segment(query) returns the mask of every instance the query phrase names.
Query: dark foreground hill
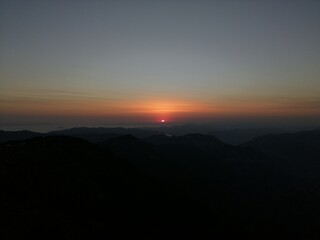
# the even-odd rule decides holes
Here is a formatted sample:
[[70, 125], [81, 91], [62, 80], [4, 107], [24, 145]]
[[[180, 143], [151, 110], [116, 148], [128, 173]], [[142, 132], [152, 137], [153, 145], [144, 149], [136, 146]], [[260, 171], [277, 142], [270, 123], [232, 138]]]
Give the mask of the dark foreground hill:
[[181, 188], [199, 201], [208, 204], [226, 232], [226, 238], [231, 231], [234, 235], [257, 239], [286, 239], [290, 238], [309, 239], [319, 239], [320, 213], [320, 153], [319, 130], [301, 133], [272, 135], [255, 139], [241, 146], [232, 146], [221, 142], [214, 137], [198, 134], [189, 134], [184, 136], [174, 137], [159, 135], [147, 138], [143, 141], [132, 136], [125, 136], [108, 140], [100, 145], [131, 161], [141, 170], [167, 183]]
[[92, 144], [85, 141], [66, 137], [42, 137], [24, 141], [0, 144], [0, 181], [1, 185], [0, 212], [1, 233], [3, 237], [19, 235], [23, 236], [39, 234], [45, 238], [53, 236], [62, 237], [67, 236], [72, 238], [81, 236], [101, 238], [114, 236], [123, 237], [127, 234], [141, 238], [151, 239], [171, 232], [186, 235], [190, 234], [192, 229], [186, 228], [186, 226], [197, 226], [206, 229], [214, 230], [213, 216], [209, 209], [189, 199], [181, 192], [158, 182], [142, 173], [129, 162], [105, 151]]
[[305, 164], [315, 163], [312, 161], [319, 162], [320, 158], [320, 148], [319, 150], [320, 142], [320, 130], [316, 130], [314, 131], [306, 131], [293, 133], [281, 134], [273, 134], [257, 137], [241, 145], [250, 146], [261, 151], [280, 158], [291, 160], [291, 162], [295, 161], [299, 161], [303, 160]]
[[209, 239], [225, 239], [245, 237], [247, 239], [320, 239], [320, 131], [311, 131], [291, 134], [278, 134], [259, 137], [239, 146], [228, 145], [211, 136], [199, 134], [190, 134], [183, 136], [156, 135], [139, 138], [131, 135], [111, 136], [96, 144], [68, 137], [44, 137], [18, 142], [8, 142], [0, 145], [1, 160], [0, 165], [1, 188], [3, 192], [0, 199], [1, 223], [8, 234], [19, 233], [25, 234], [42, 230], [46, 233], [55, 233], [59, 236], [86, 236], [92, 238], [109, 237], [115, 233], [122, 237], [127, 234], [140, 238], [152, 239], [159, 238], [172, 238], [171, 231], [180, 239], [195, 233], [199, 235], [193, 238], [204, 239], [200, 234], [205, 233]]

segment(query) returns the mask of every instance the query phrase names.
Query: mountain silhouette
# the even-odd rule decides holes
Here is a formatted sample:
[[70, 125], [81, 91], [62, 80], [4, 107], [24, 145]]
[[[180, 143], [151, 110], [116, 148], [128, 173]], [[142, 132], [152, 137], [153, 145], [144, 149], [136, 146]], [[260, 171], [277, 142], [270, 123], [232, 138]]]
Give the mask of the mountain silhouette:
[[[286, 238], [319, 239], [320, 191], [320, 130], [260, 136], [238, 146], [227, 144], [210, 135], [195, 133], [179, 136], [174, 136], [163, 134], [142, 134], [140, 138], [131, 134], [105, 133], [87, 133], [93, 135], [110, 134], [107, 139], [96, 137], [96, 143], [65, 136], [44, 136], [22, 141], [11, 141], [0, 144], [1, 161], [0, 169], [1, 185], [3, 192], [1, 199], [1, 223], [9, 233], [18, 228], [21, 235], [42, 229], [46, 232], [55, 232], [60, 236], [68, 236], [109, 237], [113, 234], [124, 229], [136, 236], [153, 239], [161, 233], [165, 235], [173, 231], [181, 236], [190, 236], [197, 226], [202, 226], [201, 232], [209, 234], [210, 238], [228, 239], [232, 237], [243, 237], [255, 239]], [[81, 130], [77, 129], [77, 134], [81, 137]]]
[[[234, 146], [223, 143], [214, 137], [200, 134], [190, 134], [183, 136], [156, 135], [141, 140], [131, 137], [111, 139], [103, 144], [103, 146], [131, 161], [142, 171], [159, 179], [168, 184], [182, 188], [191, 196], [196, 197], [198, 201], [209, 205], [223, 227], [230, 226], [237, 235], [263, 238], [267, 239], [275, 235], [280, 237], [289, 236], [302, 236], [306, 239], [316, 239], [319, 235], [315, 226], [319, 222], [316, 217], [320, 212], [316, 207], [320, 196], [320, 181], [315, 177], [320, 175], [319, 160], [318, 156], [320, 147], [318, 139], [318, 131], [290, 134], [280, 134], [258, 138], [239, 146]], [[261, 228], [266, 234], [261, 236]], [[298, 151], [300, 155], [296, 155], [293, 151]], [[306, 227], [305, 222], [309, 223]]]
[[216, 130], [215, 128], [208, 126], [201, 126], [186, 124], [188, 125], [180, 125], [168, 127], [167, 126], [157, 127], [135, 128], [127, 128], [119, 127], [113, 128], [99, 127], [95, 128], [83, 127], [77, 127], [68, 129], [53, 131], [46, 133], [37, 133], [29, 131], [0, 131], [0, 142], [15, 140], [22, 140], [29, 139], [36, 136], [46, 136], [50, 135], [57, 136], [67, 136], [79, 138], [95, 143], [101, 142], [118, 136], [131, 135], [141, 139], [143, 139], [159, 135], [183, 136], [194, 132], [213, 136], [226, 143], [231, 144], [238, 144], [246, 142], [254, 138], [255, 137], [273, 133], [280, 133], [285, 131], [274, 129], [242, 129], [220, 130]]
[[250, 146], [265, 152], [279, 156], [284, 157], [289, 157], [295, 159], [309, 158], [314, 159], [320, 159], [320, 152], [318, 148], [320, 144], [320, 129], [315, 131], [307, 131], [294, 133], [282, 134], [276, 134], [268, 135], [257, 137], [243, 144], [243, 145]]
[[[88, 142], [68, 137], [42, 137], [24, 141], [4, 143], [0, 145], [1, 163], [1, 185], [2, 190], [1, 201], [1, 224], [6, 230], [6, 234], [33, 235], [42, 231], [59, 236], [79, 237], [84, 236], [110, 236], [114, 233], [121, 235], [125, 229], [136, 235], [144, 236], [148, 232], [154, 233], [160, 231], [169, 233], [169, 231], [179, 232], [184, 224], [200, 225], [201, 222], [208, 224], [213, 220], [209, 209], [185, 197], [183, 193], [158, 182], [142, 173], [131, 163]], [[183, 225], [176, 226], [177, 222]]]
[[128, 135], [132, 135], [136, 137], [141, 138], [147, 137], [159, 133], [156, 131], [146, 129], [134, 128], [125, 128], [121, 127], [113, 128], [106, 128], [102, 127], [94, 128], [80, 127], [78, 128], [74, 128], [56, 131], [53, 131], [48, 134], [53, 135], [59, 135], [75, 137], [84, 139], [95, 143], [104, 141], [117, 136]]
[[13, 141], [24, 140], [40, 136], [43, 134], [39, 133], [38, 133], [30, 131], [25, 131], [27, 130], [21, 131], [6, 131], [0, 130], [0, 143], [9, 141]]

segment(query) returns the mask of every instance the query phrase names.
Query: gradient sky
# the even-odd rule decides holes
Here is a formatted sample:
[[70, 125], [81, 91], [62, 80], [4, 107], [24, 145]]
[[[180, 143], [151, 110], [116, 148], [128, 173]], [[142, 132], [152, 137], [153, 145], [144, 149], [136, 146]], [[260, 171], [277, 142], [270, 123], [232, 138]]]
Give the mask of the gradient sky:
[[306, 124], [320, 122], [320, 1], [316, 0], [275, 0], [242, 0], [207, 0], [127, 0], [102, 1], [94, 0], [54, 0], [50, 1], [0, 0], [0, 129], [13, 124], [46, 123], [96, 124], [105, 123], [125, 124], [136, 123], [156, 123], [164, 119], [168, 122], [195, 122], [206, 123], [224, 119], [238, 121], [242, 119], [293, 122]]

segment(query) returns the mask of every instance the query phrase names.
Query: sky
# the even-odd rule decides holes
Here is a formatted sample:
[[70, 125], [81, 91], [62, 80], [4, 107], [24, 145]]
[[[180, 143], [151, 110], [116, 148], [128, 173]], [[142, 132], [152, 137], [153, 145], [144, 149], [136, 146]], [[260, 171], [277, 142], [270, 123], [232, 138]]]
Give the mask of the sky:
[[92, 0], [51, 0], [0, 0], [0, 129], [15, 125], [65, 124], [82, 125], [116, 124], [120, 125], [141, 124], [161, 124], [161, 119], [168, 123], [210, 123], [228, 121], [236, 122], [315, 125], [320, 119], [320, 1], [316, 0], [264, 0], [210, 0], [116, 0], [112, 1]]

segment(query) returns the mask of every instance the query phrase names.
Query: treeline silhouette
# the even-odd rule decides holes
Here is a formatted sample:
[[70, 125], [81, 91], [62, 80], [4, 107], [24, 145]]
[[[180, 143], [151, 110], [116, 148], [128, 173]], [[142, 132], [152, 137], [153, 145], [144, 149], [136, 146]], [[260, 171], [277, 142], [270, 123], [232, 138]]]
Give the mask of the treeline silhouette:
[[258, 239], [320, 239], [320, 131], [314, 131], [260, 136], [237, 146], [227, 144], [210, 135], [196, 134], [189, 134], [182, 136], [170, 136], [147, 130], [134, 130], [129, 134], [121, 128], [113, 131], [106, 129], [92, 130], [85, 128], [42, 134], [27, 132], [0, 132], [0, 155], [0, 181], [2, 192], [0, 199], [1, 225], [3, 237], [13, 236], [40, 235], [99, 238], [106, 237], [123, 237], [127, 235], [148, 239], [171, 237], [180, 238], [193, 236], [226, 239], [233, 237], [242, 237]]

